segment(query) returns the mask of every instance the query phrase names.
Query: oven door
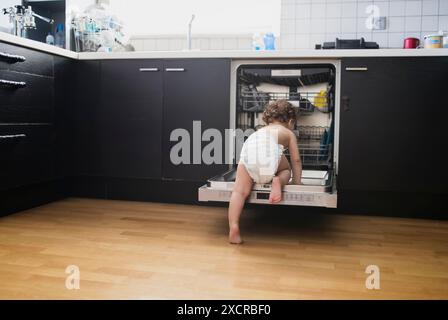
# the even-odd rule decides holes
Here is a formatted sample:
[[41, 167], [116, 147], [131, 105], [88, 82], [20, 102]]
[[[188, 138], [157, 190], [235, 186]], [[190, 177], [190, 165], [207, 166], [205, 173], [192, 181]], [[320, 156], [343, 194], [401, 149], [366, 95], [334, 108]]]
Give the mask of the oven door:
[[[333, 171], [307, 170], [303, 170], [302, 175], [302, 185], [287, 185], [284, 187], [282, 200], [279, 204], [285, 205], [306, 206], [337, 208], [337, 193], [335, 187], [336, 183]], [[199, 188], [198, 195], [199, 201], [228, 202], [232, 193], [236, 172], [236, 168], [208, 180], [206, 185]], [[270, 184], [265, 185], [255, 184], [251, 193], [247, 201], [248, 203], [269, 204]]]

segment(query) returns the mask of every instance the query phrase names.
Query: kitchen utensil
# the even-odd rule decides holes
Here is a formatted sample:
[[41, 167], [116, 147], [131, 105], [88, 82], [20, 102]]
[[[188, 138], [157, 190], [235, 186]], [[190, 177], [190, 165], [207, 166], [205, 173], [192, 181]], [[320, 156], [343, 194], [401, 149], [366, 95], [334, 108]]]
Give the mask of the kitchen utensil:
[[404, 41], [403, 48], [406, 49], [413, 49], [418, 48], [420, 44], [420, 40], [418, 38], [408, 37], [409, 38], [405, 38]]
[[379, 45], [375, 42], [366, 42], [364, 38], [356, 39], [342, 39], [336, 38], [335, 42], [324, 42], [322, 46], [320, 47], [323, 49], [379, 49]]

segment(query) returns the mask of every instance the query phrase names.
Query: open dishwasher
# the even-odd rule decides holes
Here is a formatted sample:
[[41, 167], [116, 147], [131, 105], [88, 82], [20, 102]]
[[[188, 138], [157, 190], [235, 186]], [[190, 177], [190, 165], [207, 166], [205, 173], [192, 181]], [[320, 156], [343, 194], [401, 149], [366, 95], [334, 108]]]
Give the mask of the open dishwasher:
[[[336, 187], [339, 129], [339, 65], [339, 60], [252, 60], [250, 61], [232, 61], [231, 79], [231, 106], [230, 128], [233, 134], [228, 147], [231, 152], [228, 171], [209, 179], [205, 185], [199, 188], [198, 195], [200, 201], [209, 201], [228, 202], [233, 188], [242, 145], [249, 135], [263, 126], [262, 115], [265, 106], [274, 100], [286, 99], [298, 110], [298, 117], [294, 131], [298, 138], [298, 143], [302, 165], [302, 185], [289, 184], [284, 187], [282, 200], [279, 204], [288, 205], [311, 206], [335, 208], [337, 204], [337, 192]], [[246, 202], [252, 203], [269, 204], [270, 184], [254, 184], [252, 192]]]

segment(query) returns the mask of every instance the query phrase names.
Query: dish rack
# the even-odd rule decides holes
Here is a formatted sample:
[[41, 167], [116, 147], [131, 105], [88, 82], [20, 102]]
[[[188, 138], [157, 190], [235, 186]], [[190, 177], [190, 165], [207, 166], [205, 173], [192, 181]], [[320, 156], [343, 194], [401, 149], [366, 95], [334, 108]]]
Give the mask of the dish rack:
[[263, 112], [266, 106], [273, 101], [284, 99], [289, 101], [294, 107], [296, 107], [301, 115], [311, 115], [316, 109], [326, 113], [328, 109], [329, 94], [320, 92], [296, 92], [288, 93], [266, 92], [260, 92], [252, 90], [242, 90], [240, 95], [241, 99], [241, 105], [242, 111], [249, 112]]
[[102, 39], [100, 31], [96, 26], [94, 21], [91, 18], [83, 17], [72, 21], [71, 26], [73, 32], [76, 52], [96, 52], [102, 43]]
[[[331, 135], [330, 127], [316, 126], [299, 126], [295, 132], [298, 137], [298, 145], [303, 168], [304, 167], [308, 168], [325, 167], [329, 167], [331, 163], [332, 152]], [[289, 157], [289, 150], [287, 150], [285, 155]]]

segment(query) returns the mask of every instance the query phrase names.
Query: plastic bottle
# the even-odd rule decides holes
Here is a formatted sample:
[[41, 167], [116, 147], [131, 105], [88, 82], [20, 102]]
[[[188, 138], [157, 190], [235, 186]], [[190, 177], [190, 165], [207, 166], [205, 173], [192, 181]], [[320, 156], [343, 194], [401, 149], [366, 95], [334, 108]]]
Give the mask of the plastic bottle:
[[273, 33], [266, 33], [263, 39], [264, 41], [265, 50], [275, 50], [275, 37]]
[[439, 34], [443, 36], [442, 47], [444, 48], [448, 48], [448, 32], [443, 32], [445, 31], [441, 30], [440, 29]]
[[263, 49], [263, 43], [261, 35], [259, 33], [255, 33], [252, 38], [252, 49], [256, 51], [264, 50]]
[[55, 44], [56, 46], [61, 48], [65, 48], [65, 40], [64, 25], [61, 23], [60, 22], [57, 26], [57, 31], [55, 37]]
[[55, 40], [53, 35], [49, 32], [46, 38], [46, 43], [50, 45], [54, 45], [55, 44]]

